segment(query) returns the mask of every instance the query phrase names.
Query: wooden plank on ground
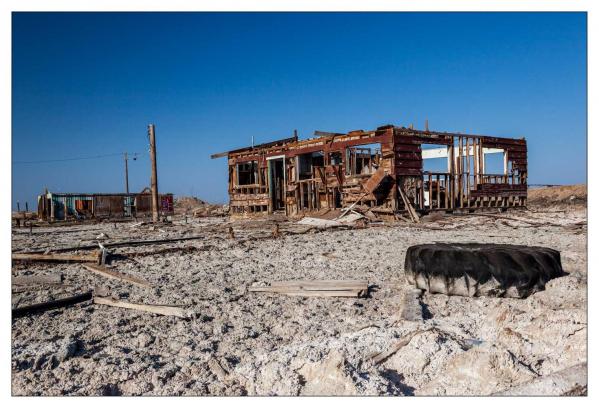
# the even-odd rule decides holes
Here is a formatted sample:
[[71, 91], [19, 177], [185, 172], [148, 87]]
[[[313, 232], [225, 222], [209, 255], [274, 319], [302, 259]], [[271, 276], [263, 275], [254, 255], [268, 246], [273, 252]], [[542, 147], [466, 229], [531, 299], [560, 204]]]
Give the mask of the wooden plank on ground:
[[92, 299], [92, 292], [90, 291], [85, 293], [57, 300], [50, 301], [17, 308], [12, 310], [12, 317], [15, 318], [46, 311], [67, 306], [73, 305], [79, 303]]
[[83, 267], [88, 270], [104, 277], [111, 279], [115, 279], [129, 283], [146, 288], [151, 288], [151, 283], [143, 279], [121, 273], [100, 265], [90, 264], [83, 264]]
[[406, 335], [399, 341], [388, 350], [387, 351], [378, 353], [371, 357], [374, 364], [379, 364], [383, 362], [402, 348], [409, 344], [412, 339], [417, 335], [432, 329], [426, 329], [424, 330], [418, 330], [411, 332]]
[[180, 307], [164, 305], [152, 305], [131, 303], [120, 301], [107, 297], [94, 297], [94, 303], [104, 305], [129, 309], [147, 312], [167, 316], [174, 316], [182, 318], [188, 317], [188, 312], [184, 309]]
[[256, 286], [247, 288], [249, 292], [278, 293], [285, 294], [291, 296], [324, 297], [358, 297], [366, 295], [368, 291], [368, 282], [355, 280], [342, 281], [338, 280], [308, 281], [303, 280], [301, 281], [286, 281], [274, 282], [269, 286]]
[[299, 286], [307, 288], [317, 288], [328, 289], [332, 287], [349, 289], [353, 288], [358, 289], [366, 289], [368, 286], [368, 281], [364, 280], [319, 280], [315, 281], [305, 280], [289, 280], [285, 281], [277, 281], [271, 283], [271, 287], [290, 286]]
[[12, 253], [12, 261], [33, 262], [88, 262], [101, 263], [101, 252], [99, 251], [93, 254], [76, 255], [70, 254], [47, 254], [25, 253]]

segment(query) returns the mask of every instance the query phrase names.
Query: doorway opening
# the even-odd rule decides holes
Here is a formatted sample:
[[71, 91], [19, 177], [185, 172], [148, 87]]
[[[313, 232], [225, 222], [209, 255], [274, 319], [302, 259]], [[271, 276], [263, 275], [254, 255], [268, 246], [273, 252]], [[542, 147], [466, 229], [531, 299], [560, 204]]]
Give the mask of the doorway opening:
[[286, 178], [284, 164], [284, 157], [269, 159], [268, 162], [269, 192], [272, 211], [285, 210], [285, 186]]

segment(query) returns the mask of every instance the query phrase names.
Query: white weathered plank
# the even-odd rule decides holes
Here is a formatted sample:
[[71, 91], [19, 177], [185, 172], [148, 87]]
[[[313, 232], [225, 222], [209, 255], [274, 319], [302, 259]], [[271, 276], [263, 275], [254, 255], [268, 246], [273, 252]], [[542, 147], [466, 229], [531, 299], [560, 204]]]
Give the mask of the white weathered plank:
[[107, 278], [111, 279], [115, 279], [129, 283], [139, 286], [147, 288], [151, 287], [151, 283], [142, 279], [121, 273], [99, 265], [91, 264], [83, 264], [83, 267], [90, 271]]

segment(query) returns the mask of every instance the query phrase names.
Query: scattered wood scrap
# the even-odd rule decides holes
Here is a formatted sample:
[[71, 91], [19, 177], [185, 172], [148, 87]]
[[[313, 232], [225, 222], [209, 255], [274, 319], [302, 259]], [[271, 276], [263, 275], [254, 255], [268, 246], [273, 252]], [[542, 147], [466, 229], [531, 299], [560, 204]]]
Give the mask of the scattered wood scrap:
[[116, 271], [110, 269], [106, 267], [100, 265], [90, 264], [83, 264], [83, 267], [88, 270], [104, 277], [112, 279], [116, 279], [125, 282], [138, 286], [146, 288], [151, 288], [151, 283], [145, 280]]
[[160, 305], [152, 305], [131, 303], [120, 301], [107, 297], [93, 297], [94, 304], [98, 304], [135, 310], [168, 316], [174, 316], [182, 318], [187, 318], [190, 314], [184, 309], [176, 306]]
[[80, 254], [60, 254], [52, 253], [48, 254], [28, 253], [12, 253], [12, 261], [31, 262], [79, 262], [96, 263], [100, 264], [102, 261], [102, 251], [97, 251], [96, 253], [79, 255]]
[[423, 291], [420, 289], [408, 289], [403, 291], [400, 303], [399, 314], [400, 319], [410, 321], [423, 322], [422, 307], [420, 301]]
[[409, 344], [412, 339], [417, 335], [426, 332], [432, 329], [426, 329], [424, 330], [418, 330], [411, 332], [406, 335], [398, 342], [394, 345], [388, 350], [384, 352], [377, 353], [371, 356], [371, 358], [374, 364], [379, 364], [385, 361], [394, 354], [402, 348]]
[[419, 217], [416, 211], [410, 202], [407, 196], [401, 187], [397, 186], [401, 197], [404, 203], [409, 215], [413, 222], [418, 223], [419, 223]]
[[50, 301], [12, 309], [12, 318], [15, 318], [59, 308], [73, 305], [90, 300], [91, 300], [93, 296], [91, 291], [85, 293], [57, 300]]
[[208, 361], [208, 365], [213, 374], [222, 382], [226, 384], [230, 384], [230, 380], [228, 374], [228, 373], [222, 366], [215, 358], [210, 358]]
[[251, 292], [258, 292], [279, 293], [291, 296], [322, 297], [360, 297], [365, 296], [368, 292], [368, 282], [361, 280], [327, 280], [313, 281], [300, 280], [296, 281], [284, 281], [274, 282], [269, 286], [252, 286], [247, 289]]

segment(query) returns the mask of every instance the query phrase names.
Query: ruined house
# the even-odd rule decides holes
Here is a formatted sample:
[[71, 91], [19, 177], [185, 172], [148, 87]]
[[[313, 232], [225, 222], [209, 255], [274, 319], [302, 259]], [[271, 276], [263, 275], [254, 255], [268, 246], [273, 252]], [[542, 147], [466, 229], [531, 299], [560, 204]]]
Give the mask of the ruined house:
[[526, 206], [527, 190], [527, 144], [524, 138], [520, 139], [423, 130], [387, 125], [371, 131], [356, 130], [345, 134], [322, 132], [314, 132], [318, 137], [299, 141], [297, 136], [211, 155], [212, 158], [227, 157], [228, 161], [230, 209], [232, 214], [266, 214], [280, 212], [292, 216], [328, 209], [346, 208], [355, 203], [369, 207], [375, 212], [390, 214], [412, 211], [423, 213], [434, 211], [471, 211], [476, 209], [518, 207]]
[[[141, 217], [148, 217], [152, 215], [151, 195], [148, 190], [140, 193], [95, 193], [91, 194], [85, 193], [60, 193], [46, 192], [38, 197], [38, 203], [37, 210], [39, 219], [49, 221], [59, 221], [71, 219], [91, 219]], [[173, 194], [159, 194], [159, 213], [162, 217], [174, 214], [173, 201]]]

